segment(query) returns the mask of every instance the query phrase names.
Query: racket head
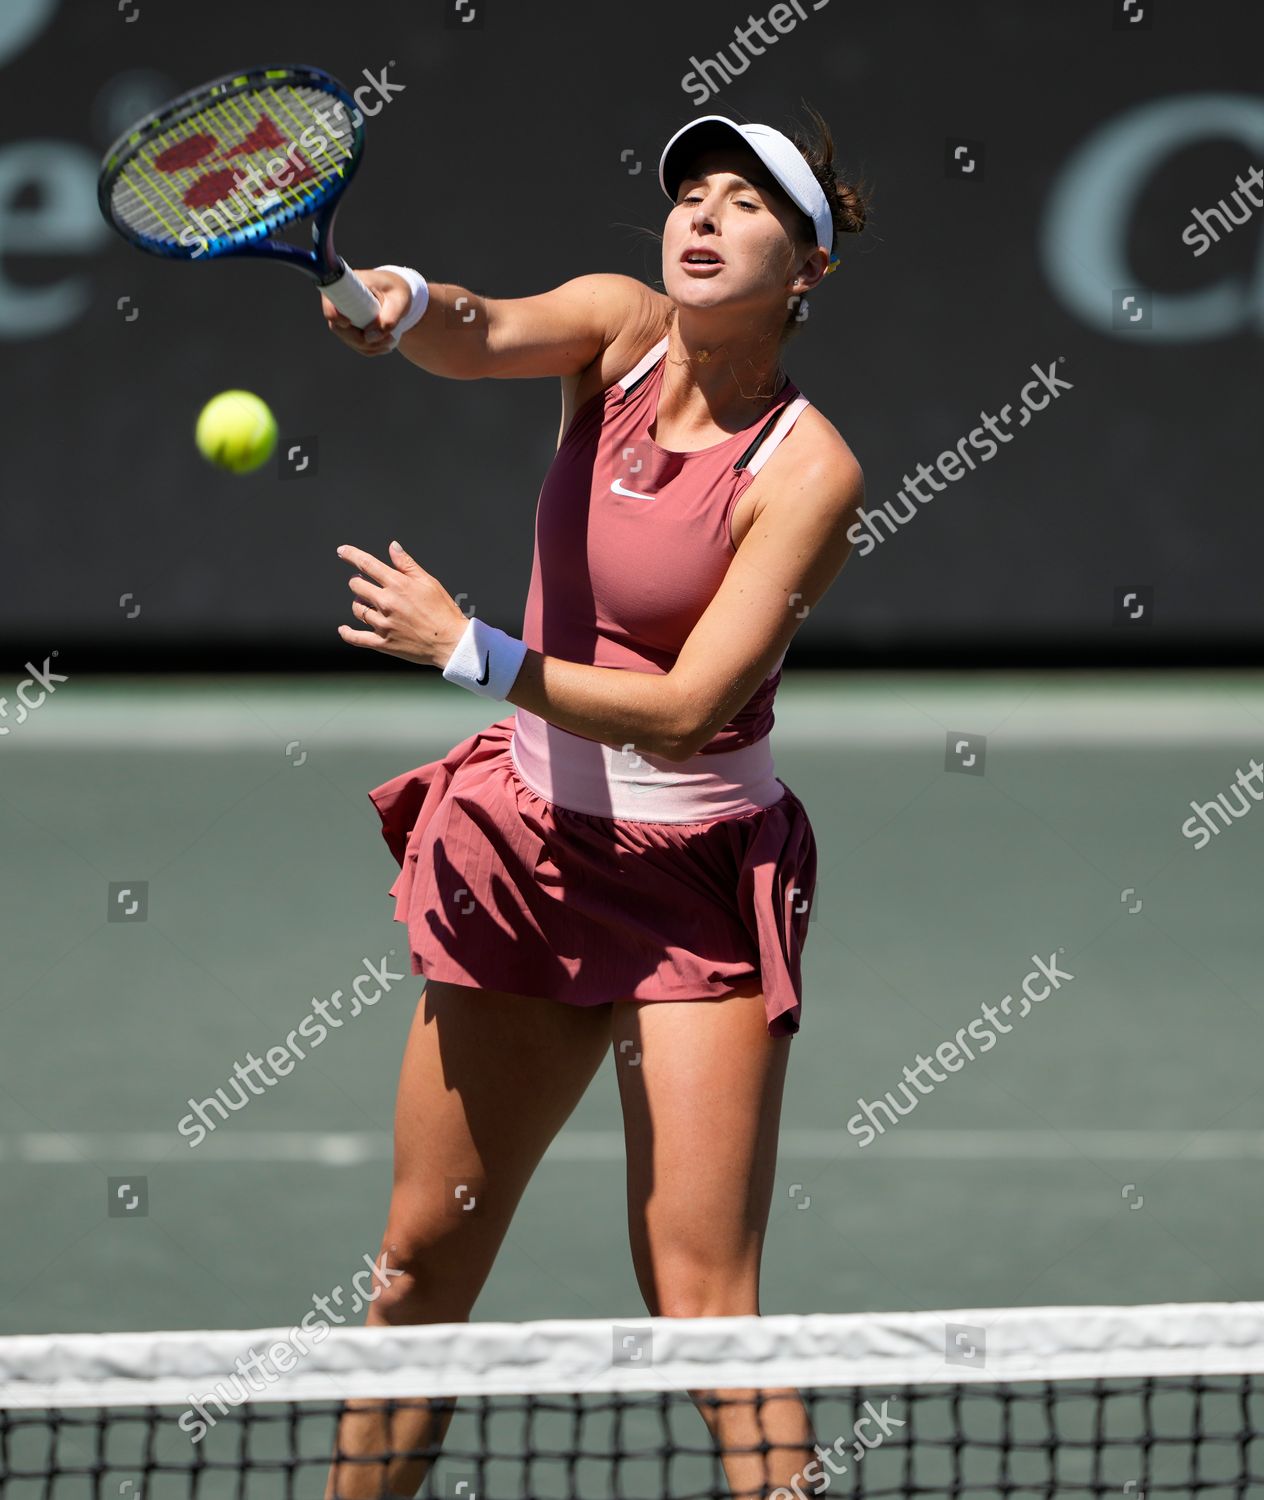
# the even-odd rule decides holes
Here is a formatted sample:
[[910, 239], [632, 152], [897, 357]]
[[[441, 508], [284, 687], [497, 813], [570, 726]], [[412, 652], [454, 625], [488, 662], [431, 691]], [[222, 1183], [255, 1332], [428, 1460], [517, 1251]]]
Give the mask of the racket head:
[[182, 260], [268, 252], [299, 262], [319, 274], [337, 271], [326, 259], [331, 250], [328, 233], [314, 234], [315, 254], [267, 238], [290, 222], [317, 214], [328, 227], [337, 202], [359, 166], [364, 147], [364, 118], [347, 89], [330, 74], [311, 65], [247, 68], [209, 81], [171, 100], [123, 132], [104, 155], [98, 182], [98, 202], [105, 220], [128, 242], [149, 253]]

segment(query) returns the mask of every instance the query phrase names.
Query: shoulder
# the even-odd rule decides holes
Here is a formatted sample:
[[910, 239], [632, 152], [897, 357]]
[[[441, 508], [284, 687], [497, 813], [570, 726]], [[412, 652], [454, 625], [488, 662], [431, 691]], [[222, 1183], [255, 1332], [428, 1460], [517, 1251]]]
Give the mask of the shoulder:
[[573, 278], [566, 286], [591, 298], [602, 314], [606, 332], [604, 343], [608, 347], [622, 340], [653, 336], [650, 347], [665, 332], [673, 304], [669, 298], [633, 277], [618, 273], [590, 273]]
[[618, 274], [603, 274], [593, 278], [605, 283], [598, 293], [606, 298], [613, 315], [607, 329], [607, 338], [599, 362], [609, 365], [611, 381], [618, 379], [630, 369], [668, 333], [674, 305], [669, 297], [632, 277]]
[[572, 378], [571, 393], [577, 404], [612, 385], [628, 373], [668, 332], [674, 304], [666, 296], [632, 277], [614, 273], [595, 273], [575, 279], [575, 286], [582, 285], [597, 300], [601, 311], [604, 331], [599, 352], [583, 372]]
[[849, 520], [864, 499], [864, 476], [856, 455], [834, 425], [813, 405], [804, 407], [791, 429], [750, 484], [755, 517], [781, 502], [799, 509], [807, 502], [826, 516]]

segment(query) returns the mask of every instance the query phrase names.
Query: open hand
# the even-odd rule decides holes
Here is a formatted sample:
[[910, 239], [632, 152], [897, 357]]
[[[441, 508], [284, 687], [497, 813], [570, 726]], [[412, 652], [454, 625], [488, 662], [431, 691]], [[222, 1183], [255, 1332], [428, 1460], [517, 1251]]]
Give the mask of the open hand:
[[338, 632], [347, 643], [383, 652], [414, 663], [444, 668], [470, 620], [436, 578], [424, 570], [395, 540], [389, 545], [394, 566], [352, 545], [339, 546], [337, 554], [358, 569], [361, 576], [352, 576], [347, 583], [357, 597], [351, 611], [368, 628], [360, 631], [341, 624]]

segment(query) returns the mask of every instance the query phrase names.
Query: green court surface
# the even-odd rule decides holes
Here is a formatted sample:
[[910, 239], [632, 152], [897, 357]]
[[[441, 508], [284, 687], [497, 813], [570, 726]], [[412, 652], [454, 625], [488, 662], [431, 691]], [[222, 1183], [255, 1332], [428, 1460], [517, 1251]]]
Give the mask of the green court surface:
[[[1181, 832], [1191, 807], [1227, 792], [1264, 747], [1264, 676], [789, 676], [780, 690], [773, 741], [778, 774], [805, 802], [817, 834], [820, 884], [805, 954], [804, 1027], [794, 1043], [764, 1277], [765, 1313], [1262, 1298], [1256, 1222], [1264, 1154], [1260, 908], [1264, 814], [1243, 791], [1244, 814], [1199, 846]], [[0, 1332], [280, 1326], [350, 1279], [379, 1242], [390, 1184], [389, 1133], [398, 1061], [422, 981], [408, 975], [193, 1149], [176, 1122], [230, 1077], [234, 1062], [280, 1043], [319, 998], [347, 988], [366, 962], [405, 952], [386, 892], [396, 872], [365, 791], [508, 712], [402, 666], [398, 677], [70, 680], [0, 739], [0, 838], [5, 878], [0, 1044]], [[489, 1319], [642, 1315], [626, 1244], [620, 1125], [612, 1057], [537, 1174], [475, 1315]], [[1010, 1030], [948, 1071], [867, 1145], [847, 1122], [1011, 993]], [[1019, 984], [1039, 960], [1068, 976], [1037, 1005], [1021, 1005]]]

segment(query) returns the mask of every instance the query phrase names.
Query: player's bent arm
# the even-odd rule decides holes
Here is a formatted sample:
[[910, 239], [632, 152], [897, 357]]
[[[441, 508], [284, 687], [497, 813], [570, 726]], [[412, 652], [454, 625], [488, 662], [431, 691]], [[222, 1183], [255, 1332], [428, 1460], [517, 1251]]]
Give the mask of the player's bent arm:
[[847, 445], [831, 426], [792, 456], [789, 438], [761, 476], [769, 482], [769, 497], [738, 548], [721, 585], [687, 639], [667, 677], [674, 706], [674, 721], [664, 754], [683, 762], [702, 748], [742, 708], [773, 669], [811, 609], [819, 602], [849, 557], [853, 545], [846, 536], [864, 499], [863, 473]]
[[576, 277], [547, 292], [523, 298], [483, 298], [455, 284], [429, 283], [430, 299], [424, 316], [399, 340], [398, 349], [408, 360], [431, 373], [453, 379], [524, 378], [577, 375], [594, 362], [628, 323], [649, 315], [656, 294], [634, 278], [617, 274], [597, 273]]
[[723, 581], [669, 672], [658, 674], [595, 667], [527, 650], [506, 701], [569, 731], [619, 749], [631, 749], [674, 761], [685, 761], [710, 740], [750, 698], [784, 651], [811, 606], [819, 601], [847, 559], [852, 547], [846, 533], [863, 501], [863, 474], [844, 441], [829, 427], [803, 444], [786, 442], [756, 482], [769, 482], [769, 498], [736, 552]]
[[597, 667], [547, 655], [528, 649], [507, 696], [507, 701], [565, 730], [630, 754], [636, 752], [668, 758], [674, 727], [674, 696], [669, 689], [667, 675]]

